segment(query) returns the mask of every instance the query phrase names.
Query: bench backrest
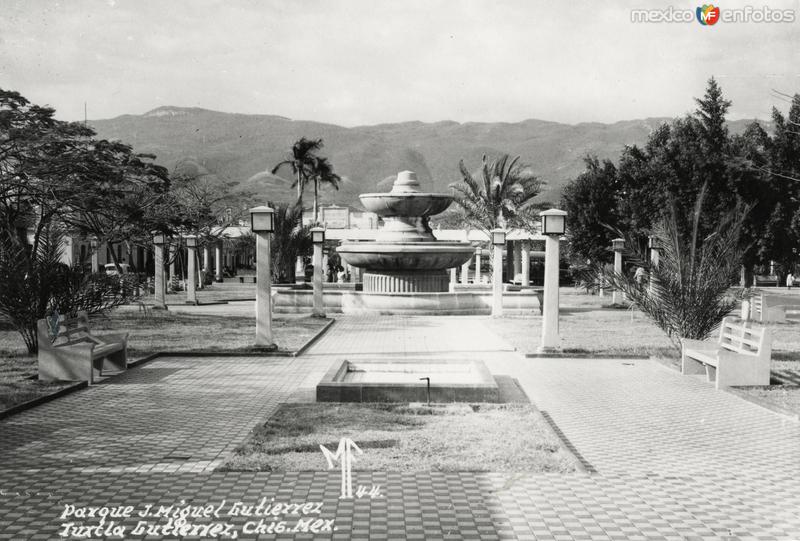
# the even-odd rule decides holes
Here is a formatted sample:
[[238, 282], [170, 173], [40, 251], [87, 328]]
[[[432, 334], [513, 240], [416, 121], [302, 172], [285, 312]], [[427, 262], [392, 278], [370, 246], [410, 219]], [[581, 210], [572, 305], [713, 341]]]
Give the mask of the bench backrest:
[[755, 325], [751, 322], [747, 322], [735, 323], [732, 317], [725, 317], [720, 327], [719, 343], [720, 347], [733, 352], [756, 355], [762, 355], [769, 347], [768, 333], [766, 328]]
[[37, 320], [38, 341], [39, 347], [45, 349], [51, 349], [60, 345], [71, 344], [82, 342], [91, 342], [98, 343], [97, 339], [91, 334], [89, 327], [88, 315], [85, 311], [77, 312], [76, 318], [67, 318], [63, 315], [59, 315], [58, 326], [55, 337], [48, 318]]

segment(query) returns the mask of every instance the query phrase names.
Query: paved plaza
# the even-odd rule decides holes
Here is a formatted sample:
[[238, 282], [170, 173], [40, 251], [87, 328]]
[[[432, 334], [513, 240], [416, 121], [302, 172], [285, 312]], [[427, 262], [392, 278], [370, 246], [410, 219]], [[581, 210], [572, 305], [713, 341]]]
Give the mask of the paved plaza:
[[[190, 519], [199, 524], [217, 522], [240, 539], [538, 539], [551, 540], [628, 539], [701, 540], [721, 539], [800, 539], [800, 424], [715, 388], [701, 378], [685, 377], [651, 360], [526, 358], [486, 328], [482, 317], [341, 317], [314, 346], [298, 358], [250, 357], [159, 358], [97, 385], [0, 421], [0, 540], [59, 539], [66, 522], [98, 525], [100, 518], [60, 518], [69, 506], [134, 506], [134, 516], [105, 519], [126, 527], [125, 539], [177, 539], [172, 533], [136, 531], [138, 523], [168, 525], [168, 517], [154, 516], [158, 508], [213, 505], [220, 518]], [[354, 485], [380, 486], [380, 496], [339, 500], [340, 471], [326, 471], [322, 453], [318, 472], [286, 473], [214, 472], [226, 456], [282, 402], [312, 400], [314, 387], [332, 363], [346, 359], [412, 359], [481, 358], [494, 374], [514, 377], [579, 459], [585, 471], [573, 474], [442, 472], [354, 472]], [[240, 505], [258, 505], [265, 497], [267, 502], [314, 503], [310, 517], [321, 521], [320, 532], [259, 533], [255, 519], [235, 513]], [[110, 530], [87, 538], [121, 539]], [[290, 527], [306, 515], [286, 513]], [[200, 530], [184, 539], [207, 539]]]

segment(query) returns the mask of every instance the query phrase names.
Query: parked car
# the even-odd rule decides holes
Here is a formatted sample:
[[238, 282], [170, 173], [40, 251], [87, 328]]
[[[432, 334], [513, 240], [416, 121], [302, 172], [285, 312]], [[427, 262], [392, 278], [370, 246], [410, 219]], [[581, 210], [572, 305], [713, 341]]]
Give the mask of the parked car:
[[[112, 262], [104, 266], [105, 273], [110, 276], [117, 276], [119, 273], [116, 266]], [[129, 274], [130, 269], [128, 264], [123, 263], [119, 265], [121, 269], [121, 274]]]

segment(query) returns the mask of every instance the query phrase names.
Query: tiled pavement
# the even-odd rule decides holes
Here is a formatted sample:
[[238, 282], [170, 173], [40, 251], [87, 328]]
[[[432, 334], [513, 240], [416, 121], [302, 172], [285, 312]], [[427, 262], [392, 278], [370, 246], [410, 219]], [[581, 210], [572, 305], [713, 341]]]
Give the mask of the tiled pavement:
[[[255, 505], [263, 497], [285, 502], [322, 502], [321, 517], [335, 520], [336, 532], [280, 534], [278, 538], [391, 539], [800, 539], [800, 425], [723, 392], [698, 379], [686, 378], [647, 360], [524, 359], [483, 326], [481, 317], [381, 317], [377, 318], [342, 318], [307, 354], [297, 358], [162, 358], [101, 384], [0, 422], [0, 539], [58, 539], [64, 505], [132, 505], [141, 512], [144, 505], [222, 505], [219, 522], [231, 522], [240, 539], [274, 539], [276, 534], [250, 534], [253, 519], [228, 515], [236, 500]], [[305, 398], [332, 361], [351, 358], [412, 358], [471, 357], [484, 359], [494, 373], [515, 376], [533, 401], [546, 413], [594, 474], [496, 474], [421, 472], [412, 475], [378, 472], [355, 472], [354, 483], [381, 487], [382, 497], [339, 500], [339, 472], [279, 473], [213, 473], [214, 466], [282, 401]], [[122, 520], [129, 539], [174, 539], [178, 536], [137, 534], [135, 517]], [[148, 517], [149, 524], [167, 524], [166, 518]], [[286, 514], [290, 527], [302, 517]], [[190, 519], [193, 523], [208, 524], [210, 519]], [[98, 518], [83, 520], [88, 525], [98, 525]]]

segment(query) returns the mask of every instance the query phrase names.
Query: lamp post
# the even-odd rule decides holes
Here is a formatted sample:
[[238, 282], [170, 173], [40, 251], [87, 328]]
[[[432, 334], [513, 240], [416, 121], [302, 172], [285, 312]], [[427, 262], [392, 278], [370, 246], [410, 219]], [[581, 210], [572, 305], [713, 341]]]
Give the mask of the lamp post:
[[97, 239], [93, 239], [90, 241], [91, 255], [91, 272], [95, 274], [99, 272], [99, 243]]
[[542, 233], [546, 236], [545, 247], [545, 266], [543, 304], [542, 333], [541, 344], [539, 348], [540, 352], [550, 351], [559, 347], [559, 239], [565, 232], [567, 212], [557, 209], [550, 209], [540, 213], [542, 221]]
[[197, 282], [196, 260], [197, 238], [192, 235], [186, 237], [187, 255], [187, 286], [186, 291], [187, 295], [186, 300], [186, 304], [198, 305], [196, 294]]
[[[622, 272], [622, 252], [624, 249], [625, 240], [621, 238], [612, 239], [612, 249], [614, 252], [614, 272], [619, 276]], [[623, 294], [614, 287], [612, 294], [612, 304], [616, 305], [616, 304], [624, 299]]]
[[501, 317], [503, 314], [502, 300], [503, 248], [506, 242], [506, 232], [502, 229], [498, 228], [491, 230], [491, 239], [493, 247], [493, 271], [492, 282], [493, 286], [492, 305], [492, 309], [491, 313], [492, 317]]
[[[650, 249], [650, 255], [651, 267], [654, 268], [658, 266], [659, 262], [659, 248], [658, 241], [657, 237], [650, 236], [648, 240], [648, 245]], [[649, 290], [652, 294], [656, 280], [653, 275], [652, 270], [651, 273], [649, 286]]]
[[215, 281], [219, 283], [219, 282], [223, 282], [223, 275], [222, 252], [223, 242], [222, 240], [218, 240], [215, 247]]
[[323, 276], [322, 262], [323, 256], [323, 248], [325, 240], [325, 229], [321, 227], [315, 227], [310, 230], [311, 232], [313, 247], [313, 304], [312, 317], [325, 318], [322, 276]]
[[160, 234], [153, 237], [154, 250], [154, 309], [159, 309], [168, 310], [165, 302], [166, 288], [166, 284], [164, 262], [164, 252], [165, 236]]
[[251, 221], [251, 230], [257, 235], [256, 244], [257, 270], [256, 275], [256, 332], [255, 347], [267, 350], [275, 350], [278, 346], [273, 342], [272, 331], [271, 278], [271, 266], [270, 237], [274, 229], [274, 211], [269, 206], [261, 206], [250, 209]]
[[475, 252], [475, 273], [474, 284], [481, 284], [481, 254], [482, 250], [480, 246], [477, 246]]

